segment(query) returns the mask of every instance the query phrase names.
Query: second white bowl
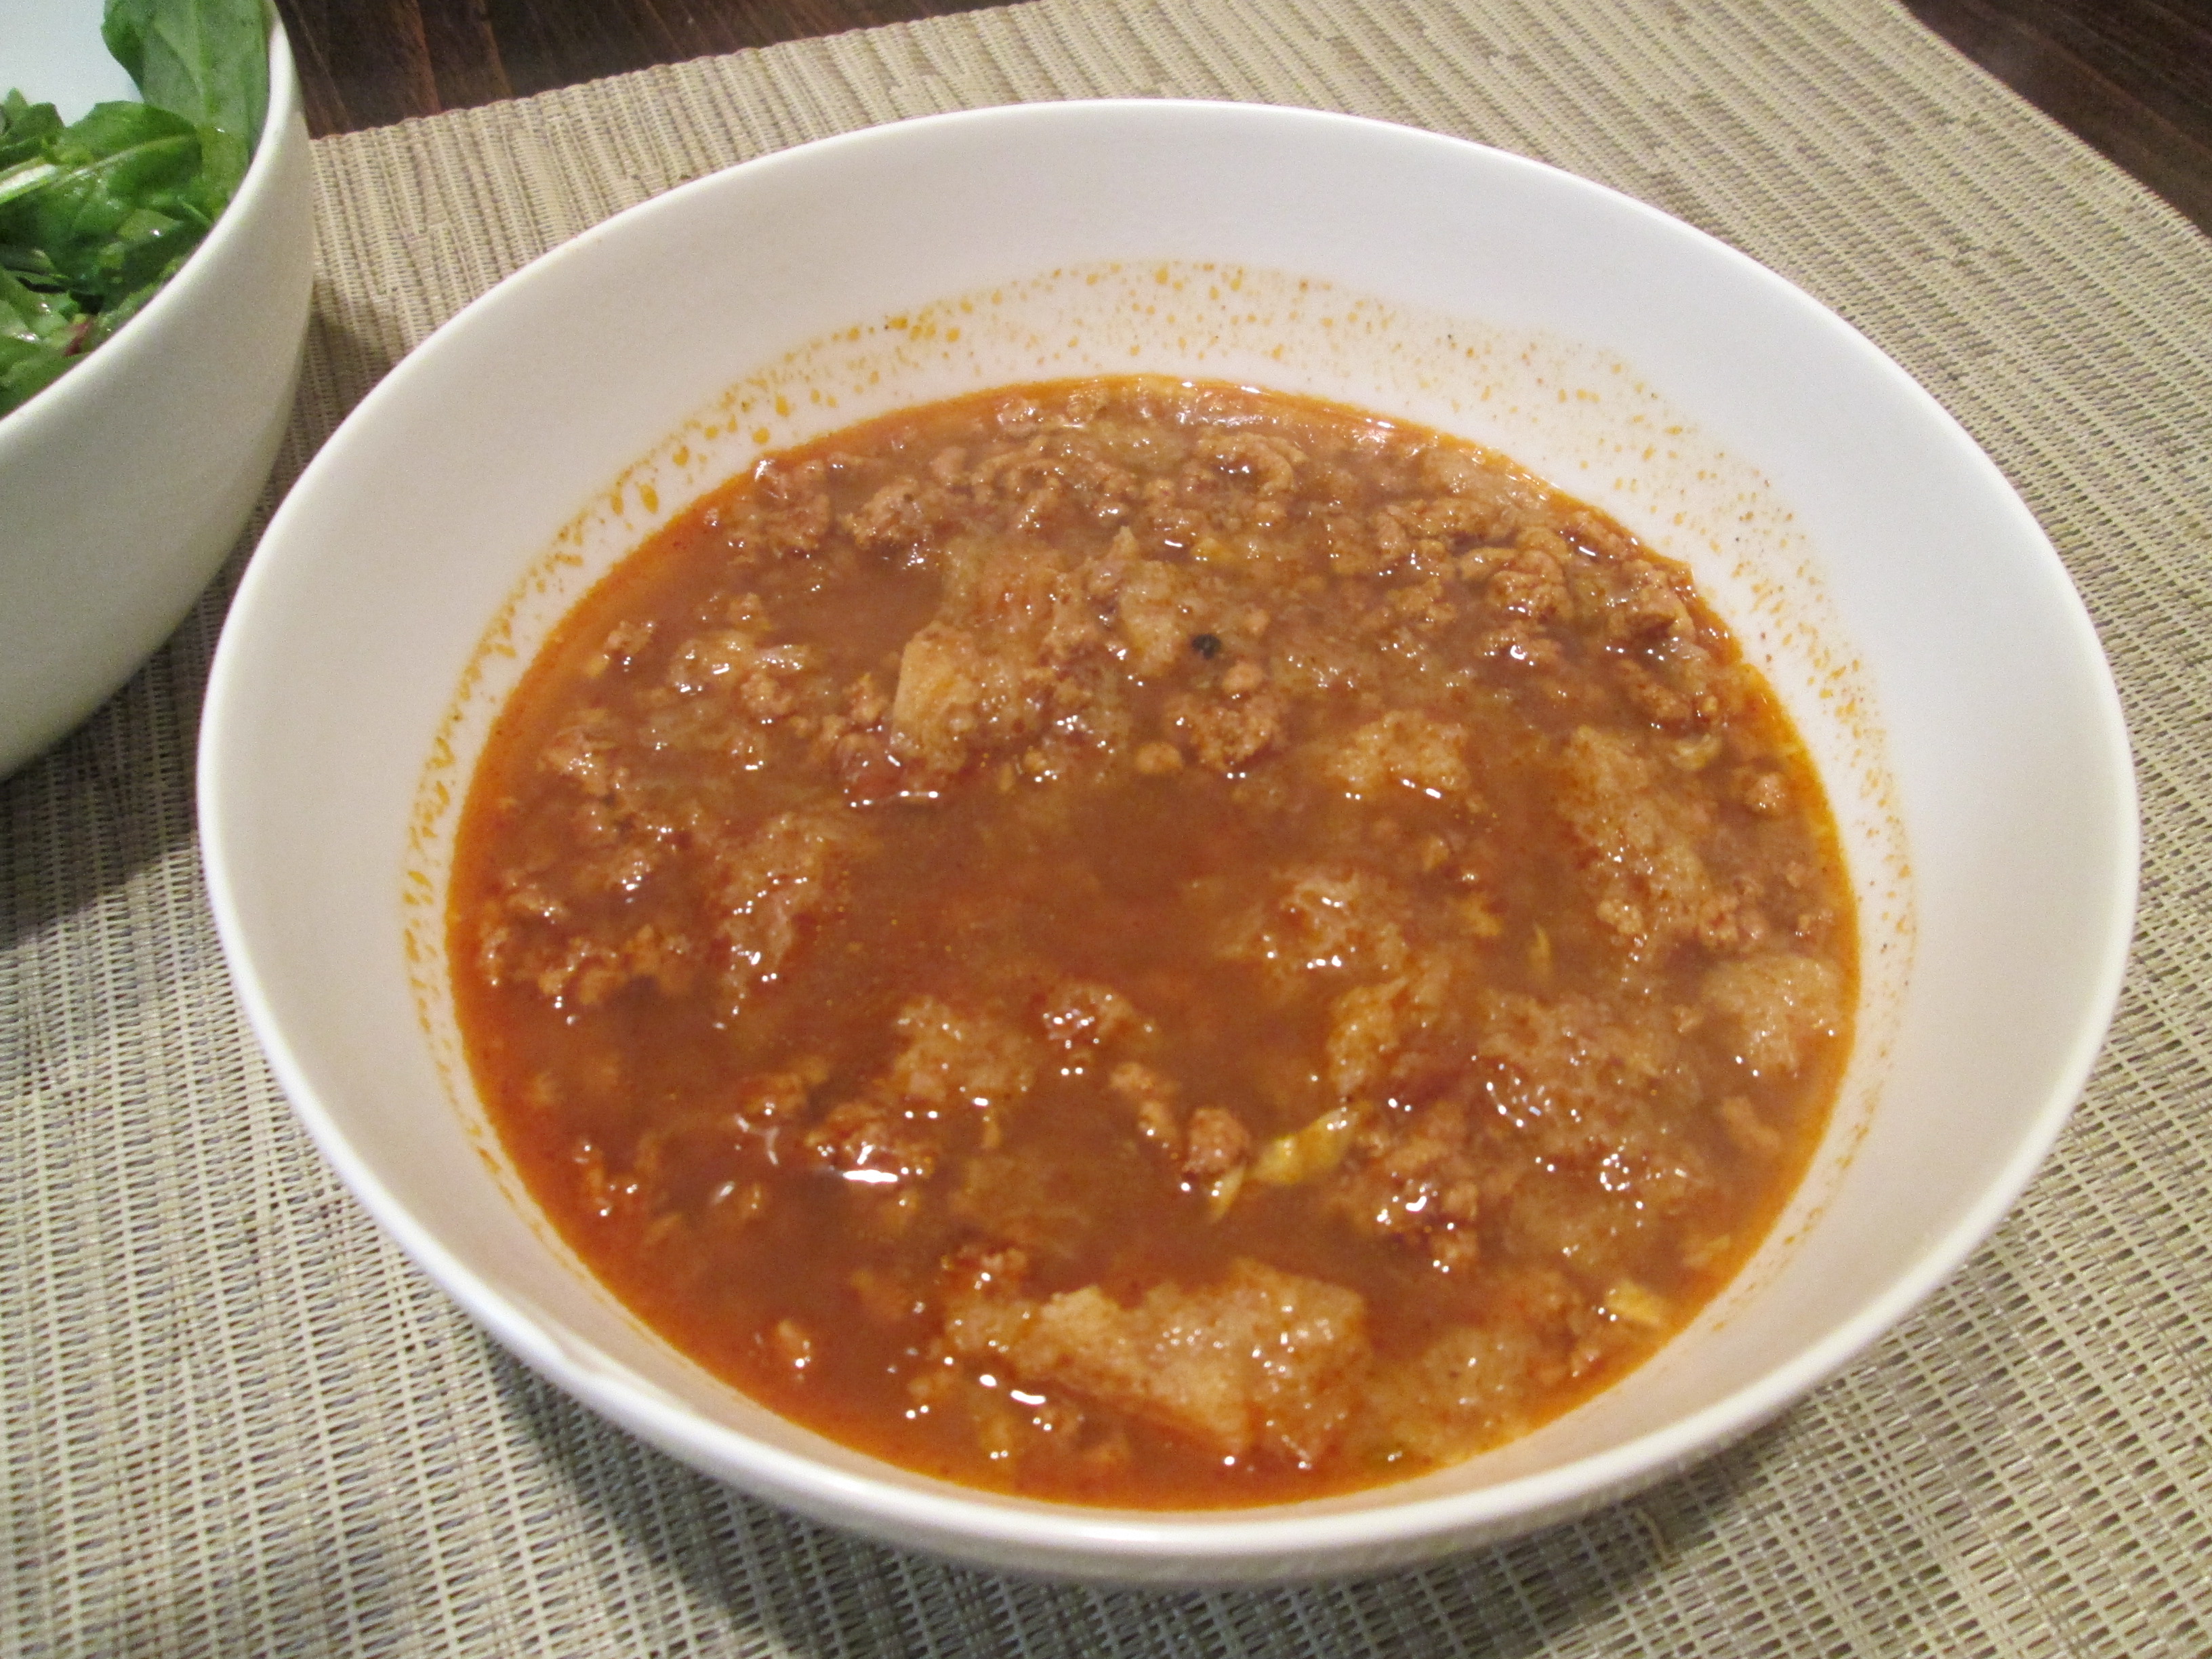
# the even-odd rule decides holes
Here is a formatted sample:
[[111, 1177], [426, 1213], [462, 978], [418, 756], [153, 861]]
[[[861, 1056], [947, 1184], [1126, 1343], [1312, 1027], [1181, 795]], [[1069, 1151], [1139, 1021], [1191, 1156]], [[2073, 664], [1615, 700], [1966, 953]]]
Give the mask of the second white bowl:
[[[0, 757], [3, 776], [86, 718], [176, 627], [237, 541], [263, 489], [289, 422], [307, 322], [313, 263], [313, 183], [309, 143], [289, 48], [280, 26], [271, 30], [269, 109], [258, 151], [235, 198], [184, 267], [131, 321], [82, 362], [0, 421]], [[128, 95], [128, 77], [103, 56], [98, 0], [68, 7], [70, 28], [42, 15], [42, 31], [80, 56], [58, 65], [79, 95]], [[27, 98], [42, 100], [37, 57], [19, 64]]]
[[[1857, 1354], [1960, 1264], [2026, 1183], [2074, 1103], [2110, 1018], [2131, 923], [2136, 854], [2132, 782], [2116, 696], [2093, 633], [2051, 546], [1990, 462], [1911, 380], [1832, 315], [1753, 263], [1651, 209], [1537, 164], [1429, 134], [1298, 110], [1146, 102], [1027, 106], [923, 120], [809, 145], [684, 187], [587, 233], [469, 308], [386, 379], [316, 459], [270, 528], [233, 613], [210, 688], [199, 781], [210, 891], [242, 998], [300, 1115], [349, 1185], [416, 1260], [514, 1351], [582, 1401], [698, 1467], [814, 1516], [983, 1564], [1105, 1578], [1217, 1582], [1371, 1568], [1514, 1534], [1636, 1489], [1761, 1424]], [[889, 1467], [811, 1435], [716, 1382], [644, 1330], [581, 1271], [517, 1189], [459, 1062], [442, 961], [444, 878], [457, 799], [505, 687], [569, 602], [641, 537], [757, 453], [888, 407], [972, 386], [1118, 370], [1259, 380], [1425, 421], [1504, 449], [1689, 563], [1797, 718], [1834, 794], [1861, 907], [1865, 985], [1857, 1054], [1835, 1122], [1802, 1194], [1741, 1281], [1650, 1365], [1527, 1439], [1408, 1484], [1271, 1510], [1164, 1514], [1073, 1509], [963, 1490]]]

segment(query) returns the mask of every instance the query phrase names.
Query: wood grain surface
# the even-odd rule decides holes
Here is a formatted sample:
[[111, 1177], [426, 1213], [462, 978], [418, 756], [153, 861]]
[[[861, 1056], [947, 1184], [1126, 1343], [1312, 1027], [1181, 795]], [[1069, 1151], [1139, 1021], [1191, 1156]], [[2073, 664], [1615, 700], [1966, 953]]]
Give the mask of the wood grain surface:
[[653, 65], [886, 23], [981, 9], [997, 0], [278, 0], [301, 71], [310, 129], [317, 137], [485, 103]]
[[2212, 232], [2212, 0], [1905, 0], [1913, 13], [1948, 42]]
[[[311, 130], [321, 136], [532, 93], [628, 70], [867, 26], [979, 9], [990, 0], [278, 0], [300, 64]], [[2212, 0], [1905, 0], [1927, 26], [2212, 232]]]

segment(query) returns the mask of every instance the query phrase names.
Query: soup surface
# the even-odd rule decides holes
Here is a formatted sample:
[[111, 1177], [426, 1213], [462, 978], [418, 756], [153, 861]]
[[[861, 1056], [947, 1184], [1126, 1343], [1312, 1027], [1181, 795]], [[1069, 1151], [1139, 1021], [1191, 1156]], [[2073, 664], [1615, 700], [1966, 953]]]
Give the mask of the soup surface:
[[1277, 1502], [1411, 1476], [1527, 1431], [1634, 1367], [1732, 1276], [1784, 1203], [1820, 1135], [1847, 1051], [1856, 957], [1850, 893], [1820, 786], [1776, 700], [1678, 567], [1493, 453], [1345, 408], [1227, 386], [1129, 378], [997, 391], [881, 419], [773, 458], [693, 507], [599, 585], [549, 643], [501, 717], [466, 800], [453, 875], [450, 953], [469, 1062], [514, 1162], [561, 1233], [625, 1303], [698, 1363], [787, 1416], [891, 1462], [963, 1482], [1076, 1502], [1179, 1508]]

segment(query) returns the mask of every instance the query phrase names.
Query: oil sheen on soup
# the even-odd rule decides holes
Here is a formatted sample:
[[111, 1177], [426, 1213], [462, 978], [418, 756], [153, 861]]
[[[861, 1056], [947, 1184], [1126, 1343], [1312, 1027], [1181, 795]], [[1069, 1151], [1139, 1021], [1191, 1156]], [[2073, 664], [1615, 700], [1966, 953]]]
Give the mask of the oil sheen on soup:
[[629, 1308], [704, 1368], [794, 1420], [900, 1465], [976, 1486], [1086, 1504], [1178, 1508], [1279, 1502], [1413, 1476], [1525, 1432], [1638, 1365], [1731, 1278], [1784, 1205], [1820, 1136], [1847, 1052], [1857, 968], [1850, 893], [1821, 787], [1778, 702], [1677, 565], [1491, 452], [1347, 408], [1229, 386], [1118, 378], [995, 391], [879, 419], [776, 456], [701, 501], [597, 585], [546, 647], [499, 720], [465, 805], [452, 891], [450, 953], [468, 1062], [514, 1164], [562, 1237]]

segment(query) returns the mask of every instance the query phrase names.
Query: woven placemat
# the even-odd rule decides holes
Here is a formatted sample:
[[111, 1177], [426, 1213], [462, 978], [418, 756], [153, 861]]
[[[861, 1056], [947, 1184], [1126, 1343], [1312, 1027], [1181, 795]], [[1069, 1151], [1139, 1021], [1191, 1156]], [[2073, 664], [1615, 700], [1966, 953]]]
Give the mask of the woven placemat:
[[2042, 519], [2081, 583], [2118, 672], [2140, 757], [2148, 844], [2142, 933], [2115, 1038], [2057, 1155], [1990, 1245], [1868, 1359], [1750, 1442], [1625, 1506], [1418, 1572], [1301, 1589], [1214, 1595], [1103, 1592], [1002, 1580], [848, 1540], [733, 1494], [605, 1426], [498, 1352], [381, 1238], [298, 1133], [234, 1006], [204, 909], [189, 794], [196, 712], [227, 583], [92, 723], [0, 790], [0, 1376], [5, 1400], [0, 1651], [20, 1655], [304, 1653], [1339, 1655], [1361, 1653], [2143, 1655], [2212, 1653], [2212, 242], [1881, 0], [1185, 0], [1046, 1], [662, 70], [317, 144], [321, 270], [304, 391], [270, 499], [381, 372], [463, 302], [564, 236], [678, 181], [791, 143], [923, 111], [1040, 98], [1166, 93], [1322, 105], [1434, 128], [1540, 156], [1641, 197], [1742, 247], [1838, 309], [1913, 371], [1987, 447]]

